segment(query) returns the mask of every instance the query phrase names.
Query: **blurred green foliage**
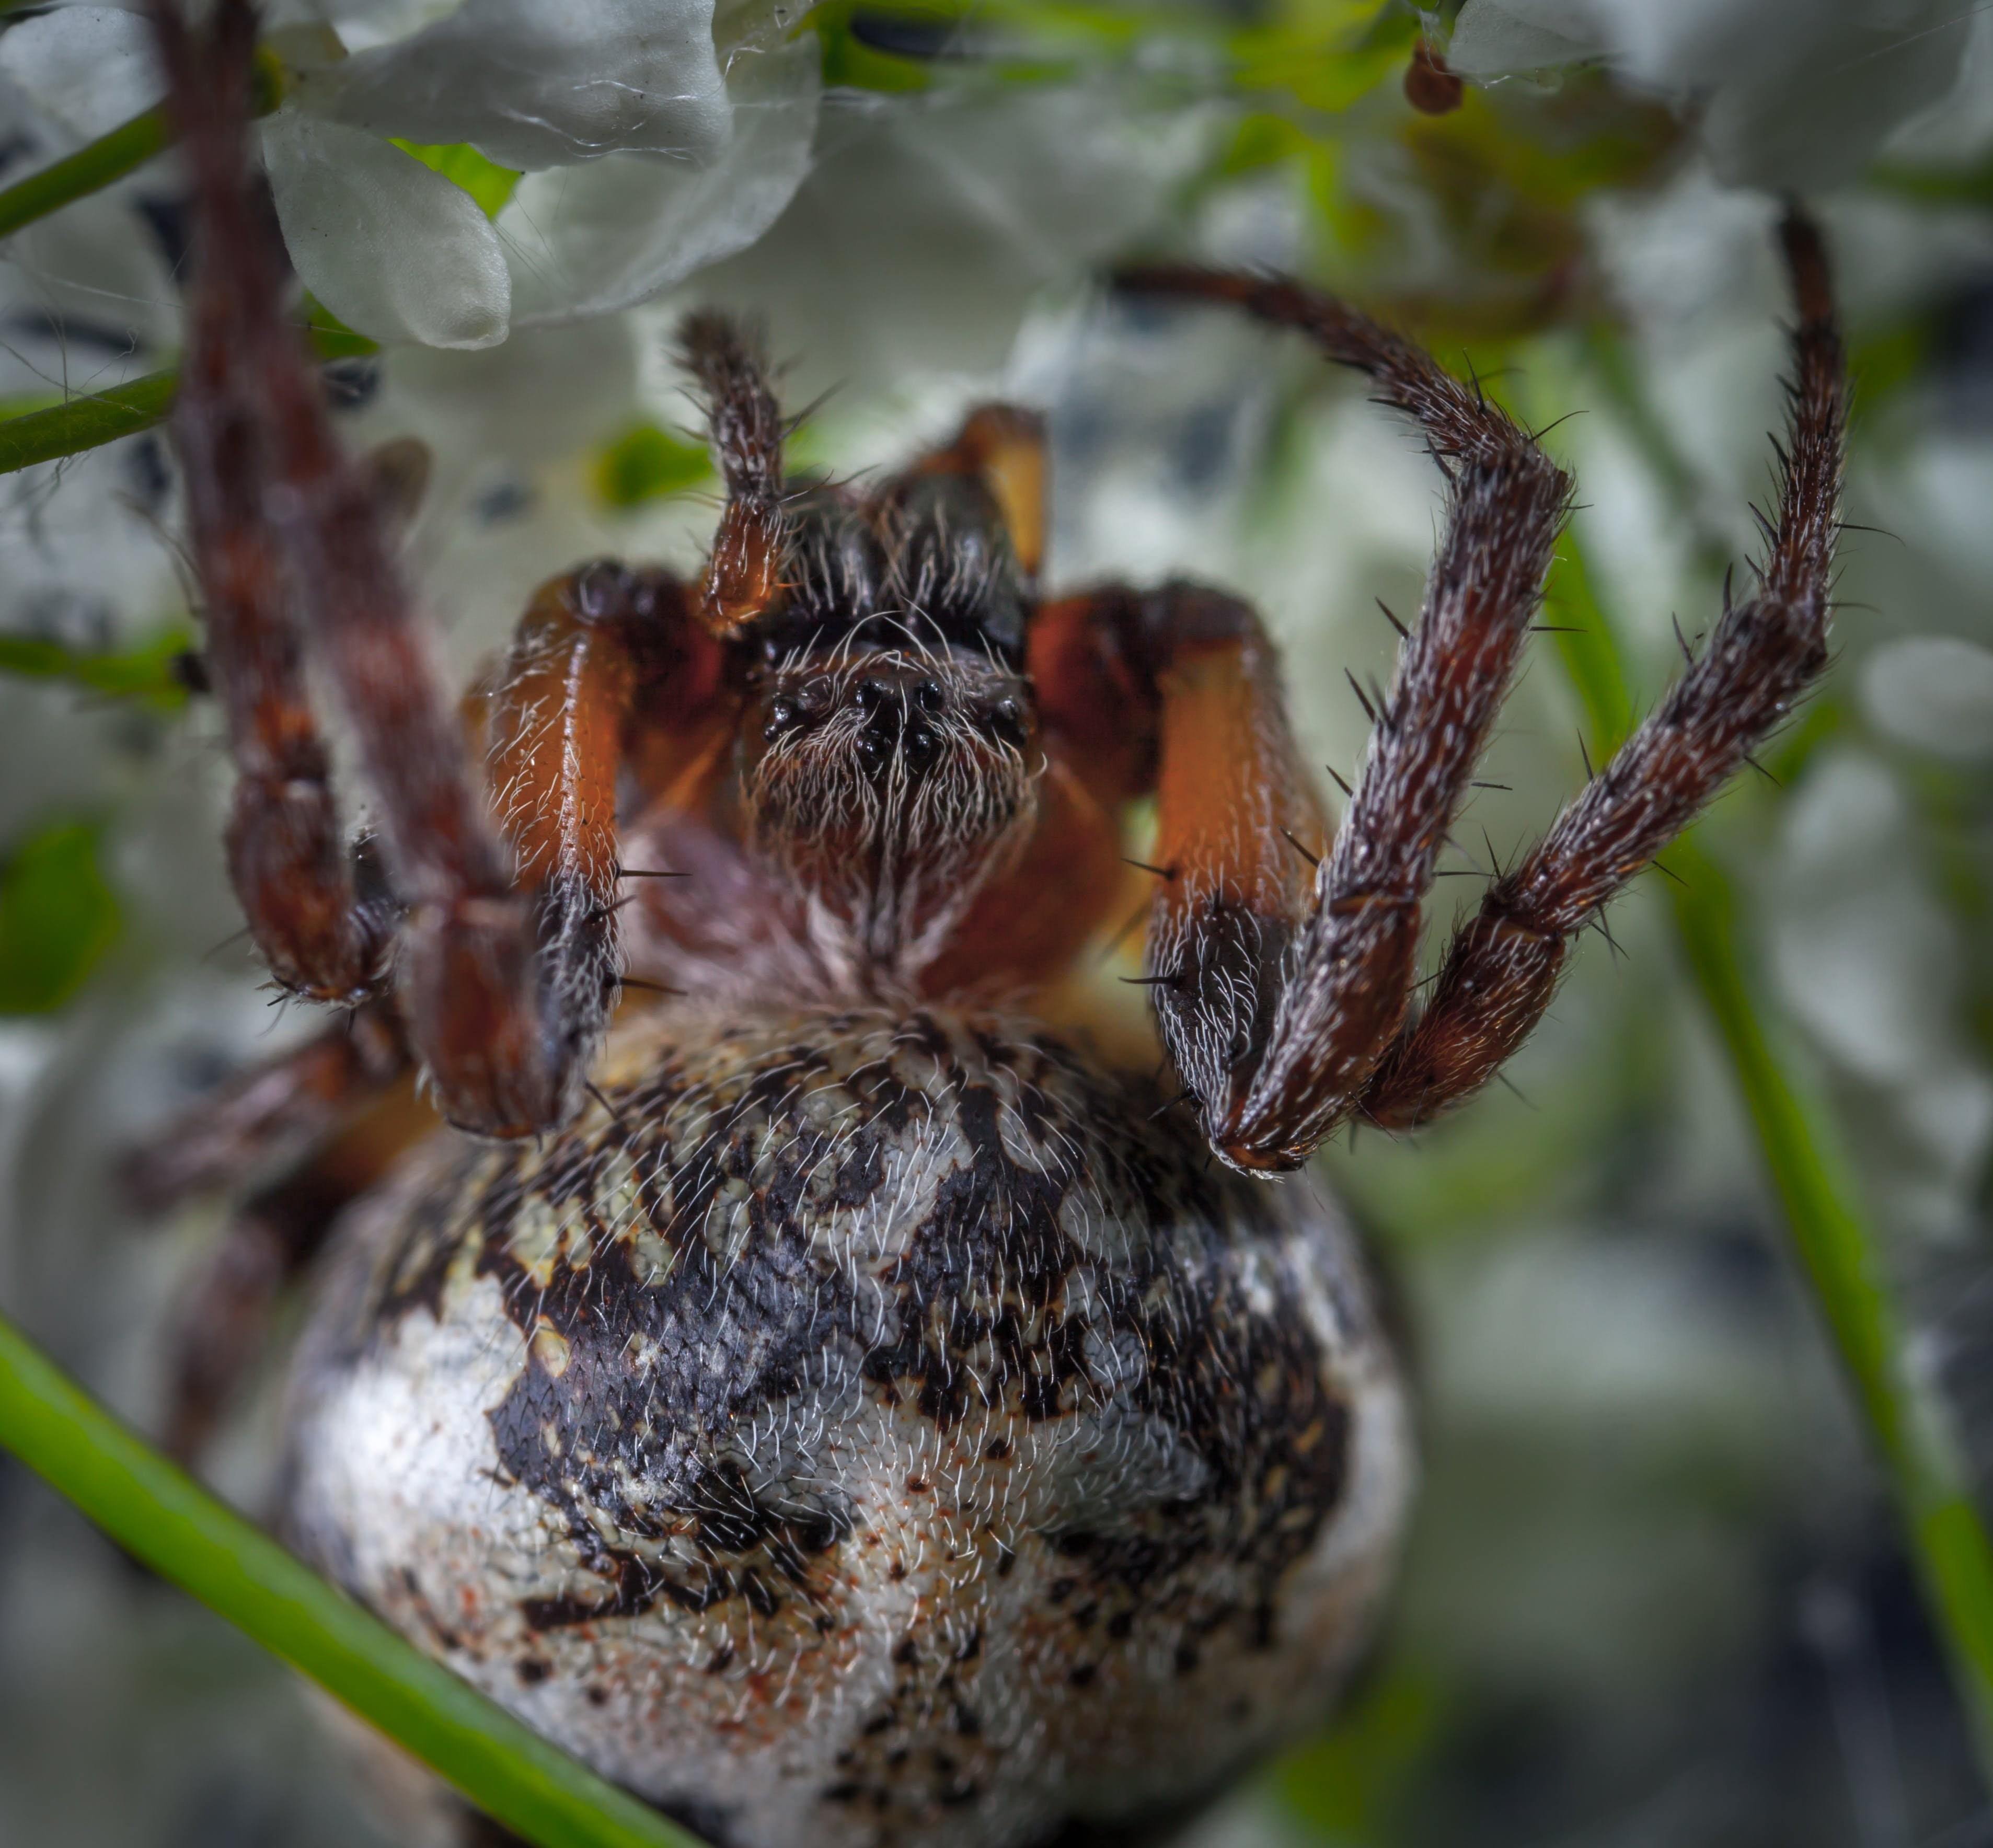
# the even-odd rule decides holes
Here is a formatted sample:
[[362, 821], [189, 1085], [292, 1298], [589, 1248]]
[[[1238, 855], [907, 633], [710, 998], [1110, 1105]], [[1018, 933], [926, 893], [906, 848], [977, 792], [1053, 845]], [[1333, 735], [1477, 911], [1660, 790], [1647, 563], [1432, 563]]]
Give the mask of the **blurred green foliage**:
[[712, 478], [713, 471], [707, 445], [674, 433], [646, 421], [633, 425], [597, 453], [593, 464], [592, 480], [597, 497], [611, 508], [629, 510], [703, 486]]
[[0, 869], [0, 1016], [46, 1014], [59, 1008], [77, 992], [117, 939], [123, 926], [119, 904], [101, 869], [101, 830], [91, 822], [71, 820], [50, 825], [18, 845]]
[[165, 627], [132, 648], [112, 651], [80, 651], [55, 640], [0, 634], [0, 674], [55, 682], [108, 699], [132, 699], [162, 713], [177, 712], [185, 704], [190, 688], [186, 666], [196, 640], [191, 629], [178, 623]]

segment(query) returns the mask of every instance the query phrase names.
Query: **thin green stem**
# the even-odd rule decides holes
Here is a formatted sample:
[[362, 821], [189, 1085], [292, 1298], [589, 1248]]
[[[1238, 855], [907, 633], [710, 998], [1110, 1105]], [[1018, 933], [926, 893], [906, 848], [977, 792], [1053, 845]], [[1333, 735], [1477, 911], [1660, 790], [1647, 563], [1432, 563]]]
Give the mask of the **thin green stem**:
[[[1719, 1032], [1804, 1272], [1891, 1483], [1923, 1593], [1947, 1653], [1984, 1777], [1993, 1785], [1993, 1555], [1940, 1389], [1922, 1372], [1886, 1285], [1878, 1242], [1866, 1215], [1830, 1107], [1754, 986], [1742, 948], [1738, 903], [1725, 867], [1702, 846], [1699, 828], [1669, 849], [1671, 903], [1689, 966]], [[1591, 745], [1600, 762], [1625, 738], [1632, 723], [1630, 673], [1613, 625], [1597, 599], [1576, 534], [1567, 533], [1547, 594], [1559, 617], [1557, 649], [1585, 709]]]
[[169, 145], [173, 137], [163, 107], [156, 105], [73, 152], [43, 167], [0, 192], [0, 237], [8, 235], [71, 203], [98, 191], [151, 159]]
[[170, 410], [179, 382], [177, 368], [152, 373], [97, 394], [77, 398], [58, 406], [0, 421], [0, 475], [88, 450], [148, 429], [163, 420]]
[[298, 1669], [441, 1775], [493, 1819], [544, 1848], [700, 1848], [692, 1836], [531, 1732], [446, 1669], [423, 1656], [316, 1576], [255, 1526], [220, 1503], [92, 1401], [3, 1317], [0, 1317], [0, 1441], [122, 1546]]
[[[137, 169], [169, 146], [176, 138], [165, 105], [157, 104], [69, 155], [52, 162], [0, 191], [0, 237], [5, 237], [66, 206], [100, 190]], [[282, 95], [285, 81], [281, 64], [266, 50], [259, 50], [255, 67], [255, 112], [260, 116], [275, 108]]]

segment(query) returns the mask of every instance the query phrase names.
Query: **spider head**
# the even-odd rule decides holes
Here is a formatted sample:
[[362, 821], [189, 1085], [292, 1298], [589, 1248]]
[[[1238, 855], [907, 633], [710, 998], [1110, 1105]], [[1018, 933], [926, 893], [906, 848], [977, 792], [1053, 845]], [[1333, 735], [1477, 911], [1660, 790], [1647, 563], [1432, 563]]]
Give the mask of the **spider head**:
[[927, 495], [920, 482], [884, 507], [853, 505], [826, 493], [808, 497], [792, 513], [785, 603], [762, 626], [760, 686], [745, 737], [745, 791], [756, 845], [810, 894], [863, 961], [910, 972], [932, 958], [962, 908], [1029, 831], [1038, 761], [1031, 689], [1018, 658], [1024, 592], [998, 527], [964, 518], [954, 481]]

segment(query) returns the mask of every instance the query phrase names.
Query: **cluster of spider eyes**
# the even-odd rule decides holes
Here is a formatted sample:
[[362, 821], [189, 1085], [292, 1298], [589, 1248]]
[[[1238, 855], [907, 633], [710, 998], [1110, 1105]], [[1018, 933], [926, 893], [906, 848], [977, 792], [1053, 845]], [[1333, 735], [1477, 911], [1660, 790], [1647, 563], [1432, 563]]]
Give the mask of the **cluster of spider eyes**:
[[[939, 681], [929, 678], [901, 684], [870, 678], [858, 682], [845, 702], [860, 716], [852, 749], [867, 771], [880, 770], [896, 756], [917, 773], [931, 767], [940, 753], [942, 742], [936, 721], [949, 702]], [[765, 709], [764, 740], [771, 744], [827, 716], [832, 699], [822, 685], [808, 685], [774, 695]], [[1027, 737], [1025, 716], [1020, 701], [1007, 695], [976, 714], [993, 737], [1011, 749], [1021, 750]]]

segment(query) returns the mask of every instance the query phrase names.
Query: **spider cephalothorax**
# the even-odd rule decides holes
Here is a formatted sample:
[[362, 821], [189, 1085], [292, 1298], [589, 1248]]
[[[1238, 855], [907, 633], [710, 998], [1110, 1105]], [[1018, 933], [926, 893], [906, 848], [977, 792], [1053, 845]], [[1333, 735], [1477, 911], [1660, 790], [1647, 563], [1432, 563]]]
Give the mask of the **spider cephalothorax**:
[[[243, 145], [252, 18], [224, 0], [205, 41], [159, 9], [200, 237], [176, 433], [207, 607], [208, 663], [240, 772], [230, 861], [254, 937], [284, 987], [354, 1008], [338, 1029], [229, 1090], [142, 1159], [135, 1177], [161, 1202], [289, 1149], [310, 1162], [243, 1207], [192, 1312], [171, 1429], [193, 1450], [248, 1354], [273, 1293], [350, 1201], [293, 1375], [284, 1518], [297, 1545], [391, 1623], [625, 1785], [739, 1848], [1021, 1848], [1061, 1826], [1184, 1805], [1312, 1717], [1363, 1643], [1390, 1576], [1412, 1476], [1404, 1389], [1349, 1229], [1295, 1170], [1344, 1121], [1412, 1129], [1485, 1084], [1543, 1014], [1573, 936], [1718, 791], [1822, 667], [1844, 430], [1841, 361], [1820, 240], [1797, 213], [1783, 231], [1798, 302], [1792, 426], [1768, 557], [1668, 697], [1455, 932], [1422, 1006], [1413, 1006], [1419, 924], [1438, 854], [1526, 644], [1571, 485], [1530, 434], [1401, 337], [1295, 282], [1165, 268], [1124, 274], [1124, 289], [1237, 307], [1306, 336], [1419, 422], [1447, 476], [1446, 535], [1355, 785], [1335, 825], [1287, 728], [1277, 657], [1249, 608], [1188, 582], [1041, 597], [1045, 445], [1033, 415], [993, 406], [871, 491], [790, 481], [780, 412], [752, 342], [717, 314], [688, 319], [681, 354], [706, 403], [726, 500], [699, 574], [593, 563], [543, 586], [460, 723], [432, 675], [365, 472], [342, 456], [278, 289]], [[1118, 1041], [1072, 979], [1084, 950], [1120, 924], [1130, 879], [1151, 890], [1147, 975], [1158, 1045]], [[358, 865], [340, 837], [303, 664], [309, 653], [344, 701], [379, 819]], [[1124, 859], [1130, 811], [1154, 798], [1154, 845]], [[415, 1071], [454, 1132], [414, 1103]]]
[[778, 588], [742, 638], [755, 654], [740, 770], [748, 839], [807, 896], [826, 956], [856, 981], [909, 978], [933, 958], [969, 902], [1020, 849], [1034, 822], [1038, 754], [1020, 641], [1029, 589], [996, 501], [978, 478], [938, 473], [901, 481], [875, 501], [826, 488], [794, 497], [781, 511]]

